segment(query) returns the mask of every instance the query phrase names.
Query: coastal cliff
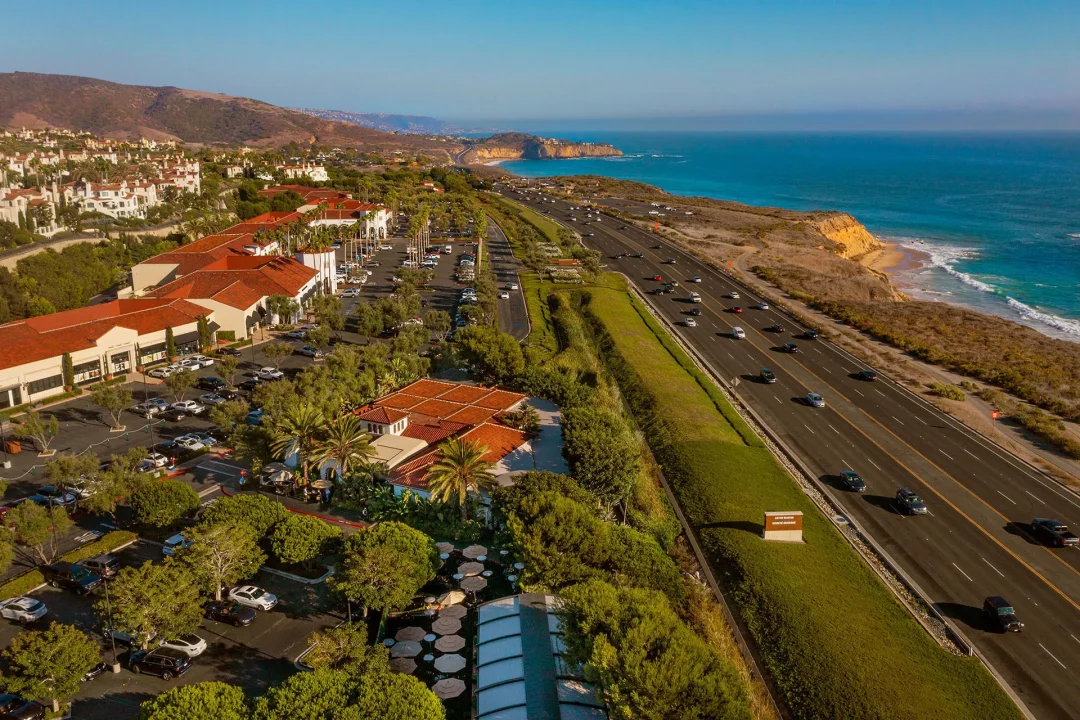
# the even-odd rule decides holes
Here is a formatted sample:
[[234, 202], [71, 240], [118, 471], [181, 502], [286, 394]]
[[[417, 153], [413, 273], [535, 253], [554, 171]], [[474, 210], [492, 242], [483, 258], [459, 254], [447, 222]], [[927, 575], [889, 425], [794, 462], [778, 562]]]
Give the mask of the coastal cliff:
[[520, 159], [562, 159], [588, 157], [604, 157], [621, 156], [623, 152], [609, 144], [574, 142], [558, 139], [541, 137], [519, 133], [503, 133], [475, 141], [459, 158], [460, 162], [467, 164], [486, 163], [496, 161]]
[[844, 213], [835, 213], [811, 223], [828, 239], [841, 246], [839, 254], [843, 257], [848, 259], [857, 258], [870, 252], [882, 249], [883, 245], [860, 223], [851, 215]]

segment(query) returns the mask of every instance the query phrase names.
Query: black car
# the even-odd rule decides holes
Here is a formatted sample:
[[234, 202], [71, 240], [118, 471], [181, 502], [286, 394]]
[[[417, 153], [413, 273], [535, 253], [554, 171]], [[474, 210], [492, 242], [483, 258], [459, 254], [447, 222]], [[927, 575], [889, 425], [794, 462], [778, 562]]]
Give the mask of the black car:
[[249, 625], [257, 618], [257, 612], [253, 609], [231, 601], [216, 601], [208, 604], [206, 608], [206, 616], [210, 619], [231, 624], [237, 627], [244, 627]]
[[920, 515], [927, 514], [928, 510], [924, 502], [918, 495], [908, 488], [900, 488], [896, 495], [896, 501], [903, 513], [910, 515]]
[[165, 680], [169, 680], [181, 676], [189, 670], [192, 665], [191, 659], [186, 653], [166, 648], [160, 648], [150, 651], [137, 651], [132, 653], [129, 660], [129, 666], [135, 674], [144, 673], [158, 676]]
[[840, 473], [840, 480], [845, 489], [855, 492], [865, 492], [866, 488], [866, 484], [860, 476], [853, 471], [845, 470]]
[[639, 252], [635, 253], [630, 256], [638, 259], [643, 258], [643, 253]]
[[46, 582], [51, 586], [64, 588], [80, 594], [86, 594], [91, 592], [102, 584], [102, 578], [85, 568], [66, 561], [59, 561], [50, 565], [39, 568]]
[[786, 353], [793, 354], [799, 351], [797, 346], [794, 342], [790, 342], [782, 345], [781, 350]]
[[200, 379], [198, 382], [198, 388], [211, 392], [215, 392], [226, 389], [227, 385], [224, 381], [216, 377], [206, 377]]
[[781, 324], [777, 324], [770, 325], [766, 330], [774, 333], [781, 334], [785, 332], [785, 328]]
[[616, 253], [613, 257], [615, 259], [621, 259], [627, 256], [627, 253], [621, 252], [620, 253]]
[[869, 382], [873, 382], [877, 380], [877, 373], [873, 370], [865, 369], [860, 371], [857, 375], [858, 379], [864, 381]]
[[169, 457], [177, 457], [184, 452], [183, 448], [173, 441], [169, 440], [165, 440], [154, 445], [151, 449], [153, 451]]
[[661, 249], [662, 247], [662, 245], [658, 243], [651, 246], [652, 249]]
[[46, 717], [46, 710], [44, 706], [36, 702], [30, 701], [14, 694], [2, 694], [0, 698], [0, 720], [40, 720]]
[[695, 307], [686, 312], [688, 313], [686, 314], [693, 316], [699, 316], [703, 313], [702, 312], [700, 308]]
[[241, 390], [248, 391], [252, 391], [260, 385], [263, 381], [256, 377], [252, 377], [240, 383], [237, 387]]
[[812, 341], [817, 339], [820, 334], [816, 331], [811, 329], [807, 329], [803, 334], [804, 339]]
[[179, 422], [186, 418], [186, 414], [179, 410], [171, 408], [156, 416], [172, 422]]
[[92, 680], [100, 676], [109, 668], [104, 662], [99, 662], [83, 675], [82, 681], [84, 682]]
[[1077, 546], [1079, 541], [1076, 535], [1071, 532], [1065, 524], [1058, 520], [1046, 518], [1034, 518], [1031, 524], [1031, 530], [1036, 537], [1054, 547]]
[[760, 372], [760, 379], [764, 382], [768, 384], [776, 383], [777, 379], [775, 373], [769, 369], [763, 368]]
[[240, 350], [233, 348], [224, 348], [218, 351], [223, 355], [239, 358], [243, 355]]
[[989, 596], [984, 601], [983, 609], [990, 624], [997, 629], [1003, 632], [1020, 632], [1023, 627], [1012, 606], [1001, 596]]

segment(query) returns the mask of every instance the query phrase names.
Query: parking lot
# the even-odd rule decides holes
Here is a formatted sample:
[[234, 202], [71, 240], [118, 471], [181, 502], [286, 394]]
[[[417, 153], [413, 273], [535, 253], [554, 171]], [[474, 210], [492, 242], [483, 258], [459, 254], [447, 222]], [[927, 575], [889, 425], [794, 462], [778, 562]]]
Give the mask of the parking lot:
[[[117, 643], [117, 654], [123, 670], [118, 674], [106, 673], [84, 684], [75, 702], [74, 717], [115, 720], [137, 717], [139, 703], [180, 683], [185, 684], [213, 680], [237, 684], [250, 693], [257, 694], [295, 672], [294, 662], [306, 647], [307, 639], [313, 631], [334, 627], [344, 620], [344, 614], [334, 604], [325, 585], [306, 585], [261, 571], [252, 582], [279, 596], [280, 604], [270, 612], [261, 612], [251, 626], [240, 628], [207, 619], [196, 633], [207, 641], [208, 649], [193, 661], [193, 666], [182, 678], [171, 681], [135, 674], [127, 668], [127, 648]], [[111, 647], [101, 634], [102, 623], [92, 609], [94, 604], [103, 595], [101, 590], [86, 598], [62, 590], [46, 587], [31, 594], [49, 607], [49, 613], [36, 625], [47, 626], [49, 620], [74, 625], [100, 639], [105, 662], [111, 661]], [[141, 541], [115, 554], [123, 564], [132, 566], [162, 559], [161, 548], [151, 542]], [[20, 625], [0, 620], [0, 648], [6, 647], [21, 630]]]

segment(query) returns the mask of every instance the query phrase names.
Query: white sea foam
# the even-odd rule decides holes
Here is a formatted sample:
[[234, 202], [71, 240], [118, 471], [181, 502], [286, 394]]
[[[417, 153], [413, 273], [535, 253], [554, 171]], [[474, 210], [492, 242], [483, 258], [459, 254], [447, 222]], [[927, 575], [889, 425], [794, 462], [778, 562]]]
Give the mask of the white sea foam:
[[1011, 297], [1007, 297], [1007, 303], [1025, 319], [1046, 325], [1068, 335], [1080, 337], [1080, 321], [1073, 320], [1042, 312], [1035, 309]]
[[1068, 233], [1067, 236], [1068, 237], [1076, 239], [1080, 239], [1080, 233]]

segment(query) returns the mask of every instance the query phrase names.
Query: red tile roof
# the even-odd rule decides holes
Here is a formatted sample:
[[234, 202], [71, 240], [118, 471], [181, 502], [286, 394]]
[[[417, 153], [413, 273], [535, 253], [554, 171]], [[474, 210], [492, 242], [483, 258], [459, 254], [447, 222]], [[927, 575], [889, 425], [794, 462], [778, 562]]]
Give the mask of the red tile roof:
[[462, 403], [470, 403], [490, 393], [490, 389], [476, 386], [464, 385], [456, 385], [454, 388], [440, 395], [439, 398], [445, 400]]
[[[525, 433], [509, 427], [492, 423], [483, 423], [460, 435], [460, 439], [476, 442], [486, 449], [483, 459], [493, 463], [497, 463], [518, 447], [525, 443], [528, 437]], [[428, 468], [440, 460], [440, 451], [435, 449], [395, 468], [390, 480], [393, 484], [423, 490], [428, 488], [427, 476]]]
[[435, 398], [448, 391], [462, 386], [459, 384], [434, 380], [425, 378], [416, 381], [399, 391], [408, 394], [422, 396], [428, 398]]
[[264, 297], [279, 294], [292, 297], [297, 295], [308, 282], [317, 275], [317, 271], [290, 258], [275, 256], [257, 256], [246, 255], [224, 257], [197, 271], [165, 284], [147, 294], [152, 297], [175, 297], [191, 299], [213, 299], [239, 309], [248, 309]]
[[133, 330], [140, 335], [197, 322], [198, 318], [209, 316], [210, 310], [183, 300], [155, 299], [126, 299], [27, 319], [0, 325], [0, 370], [60, 356], [64, 354], [94, 348], [97, 340], [114, 328], [121, 327]]
[[494, 414], [494, 410], [471, 405], [463, 407], [456, 412], [449, 415], [447, 419], [455, 422], [459, 422], [467, 424], [475, 424], [483, 422], [488, 419]]
[[430, 445], [435, 444], [467, 427], [467, 424], [434, 418], [418, 414], [410, 414], [406, 429], [402, 432], [403, 436], [422, 440]]
[[384, 424], [391, 424], [409, 416], [409, 413], [387, 407], [377, 407], [357, 415], [362, 420]]
[[407, 410], [417, 405], [425, 400], [425, 398], [411, 395], [400, 392], [398, 392], [375, 401], [375, 405], [380, 406], [385, 406], [403, 410]]
[[421, 413], [444, 419], [464, 408], [465, 406], [459, 403], [453, 403], [436, 399], [431, 399], [423, 402], [411, 408], [412, 411]]

